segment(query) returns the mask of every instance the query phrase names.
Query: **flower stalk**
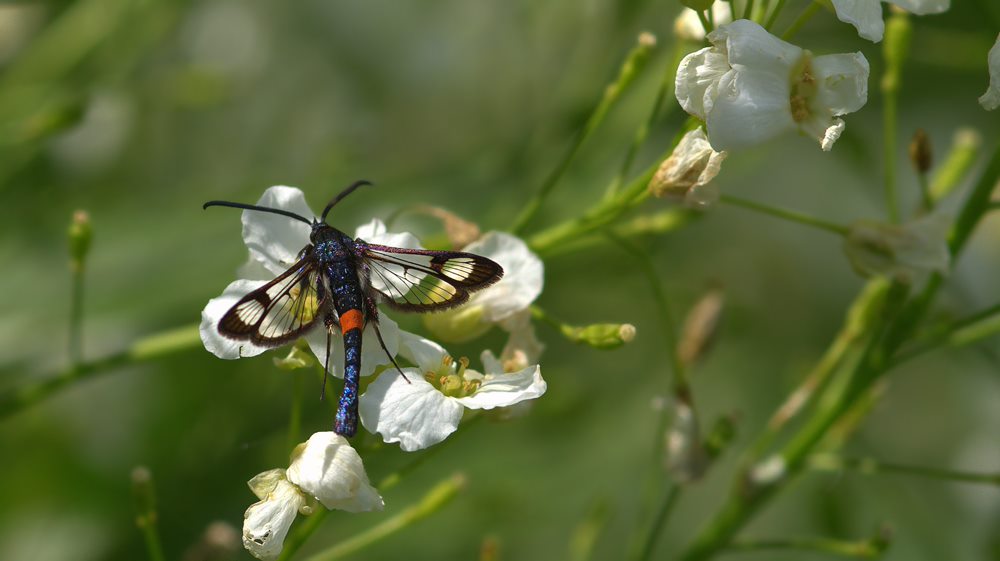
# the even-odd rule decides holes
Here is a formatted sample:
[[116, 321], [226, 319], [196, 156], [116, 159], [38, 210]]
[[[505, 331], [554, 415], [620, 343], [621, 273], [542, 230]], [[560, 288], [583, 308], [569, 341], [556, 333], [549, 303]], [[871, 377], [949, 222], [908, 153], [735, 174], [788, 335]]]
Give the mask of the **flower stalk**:
[[461, 474], [455, 474], [441, 481], [429, 490], [419, 502], [403, 510], [379, 524], [334, 546], [308, 558], [307, 561], [334, 561], [356, 553], [379, 541], [426, 518], [439, 511], [452, 501], [466, 485], [466, 477]]
[[70, 257], [69, 267], [71, 276], [71, 287], [68, 352], [71, 365], [77, 365], [82, 359], [83, 304], [84, 292], [84, 277], [86, 261], [92, 242], [92, 228], [88, 212], [78, 209], [74, 214], [68, 232], [69, 251]]
[[752, 201], [731, 195], [723, 194], [720, 198], [720, 202], [734, 206], [747, 209], [818, 229], [837, 234], [843, 237], [848, 235], [850, 228], [846, 226], [801, 212]]
[[883, 96], [883, 137], [884, 195], [889, 221], [895, 223], [900, 220], [899, 204], [896, 181], [896, 159], [897, 143], [896, 132], [898, 124], [898, 96], [901, 88], [903, 68], [908, 54], [911, 40], [912, 30], [908, 15], [904, 12], [894, 12], [886, 23], [883, 51], [886, 67], [881, 82], [881, 88]]
[[607, 86], [601, 99], [596, 106], [564, 156], [514, 221], [510, 231], [516, 234], [521, 234], [536, 215], [555, 186], [563, 176], [575, 158], [579, 150], [601, 124], [614, 105], [634, 82], [636, 78], [643, 70], [656, 43], [656, 39], [652, 34], [643, 32], [639, 37], [636, 46], [628, 53], [615, 81]]
[[1000, 487], [1000, 472], [992, 473], [969, 472], [937, 468], [883, 462], [872, 458], [849, 458], [829, 453], [819, 453], [810, 457], [808, 463], [810, 468], [818, 471], [835, 472], [850, 471], [866, 475], [891, 475], [899, 474], [933, 479], [950, 482], [991, 485]]
[[136, 511], [136, 524], [142, 534], [150, 561], [164, 561], [165, 557], [157, 526], [156, 498], [151, 473], [148, 468], [140, 466], [133, 469], [131, 476], [133, 497]]

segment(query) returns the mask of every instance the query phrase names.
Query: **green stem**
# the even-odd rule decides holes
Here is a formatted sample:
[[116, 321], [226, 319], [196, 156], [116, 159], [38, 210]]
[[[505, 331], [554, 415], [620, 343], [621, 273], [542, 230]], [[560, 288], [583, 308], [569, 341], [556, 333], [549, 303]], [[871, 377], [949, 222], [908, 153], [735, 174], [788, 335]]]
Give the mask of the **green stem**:
[[675, 506], [680, 496], [682, 490], [681, 486], [676, 484], [671, 486], [659, 507], [651, 525], [649, 531], [637, 558], [638, 561], [647, 561], [651, 558], [663, 529], [665, 528], [670, 514]]
[[[844, 382], [828, 389], [818, 406], [815, 416], [808, 420], [782, 451], [773, 457], [780, 468], [775, 479], [768, 482], [753, 482], [745, 470], [738, 475], [732, 492], [720, 510], [680, 557], [684, 561], [698, 561], [707, 559], [731, 542], [733, 537], [767, 501], [804, 468], [805, 461], [830, 428], [846, 413], [850, 412], [856, 400], [865, 395], [867, 391], [891, 365], [890, 359], [900, 346], [919, 327], [943, 281], [940, 274], [932, 276], [921, 293], [904, 303], [906, 286], [892, 282], [879, 312], [871, 341], [862, 358], [846, 374]], [[957, 256], [964, 247], [970, 234], [987, 209], [990, 195], [1000, 176], [1000, 145], [991, 156], [990, 162], [963, 206], [950, 238], [951, 255]]]
[[930, 195], [935, 204], [939, 202], [951, 193], [960, 183], [975, 162], [981, 149], [982, 140], [979, 134], [971, 129], [960, 129], [954, 136], [951, 148], [935, 171], [929, 187]]
[[655, 44], [655, 40], [651, 35], [641, 34], [637, 44], [627, 56], [619, 72], [617, 79], [605, 89], [603, 96], [576, 137], [569, 150], [515, 220], [510, 230], [516, 234], [522, 233], [538, 212], [544, 202], [565, 173], [577, 154], [580, 148], [604, 120], [609, 111], [633, 82], [644, 67]]
[[777, 0], [766, 19], [766, 23], [764, 25], [765, 29], [770, 31], [778, 17], [783, 9], [786, 0]]
[[150, 561], [164, 561], [165, 557], [157, 527], [156, 499], [151, 474], [148, 468], [139, 466], [132, 471], [132, 488], [136, 511], [136, 524], [142, 533]]
[[799, 15], [789, 27], [782, 35], [781, 38], [786, 41], [791, 41], [794, 37], [801, 29], [819, 10], [822, 6], [822, 2], [819, 0], [813, 0]]
[[909, 49], [911, 30], [909, 21], [905, 13], [893, 13], [886, 22], [883, 51], [886, 67], [881, 82], [881, 88], [883, 96], [883, 154], [884, 176], [884, 195], [889, 221], [898, 224], [900, 217], [896, 180], [896, 168], [898, 105], [898, 96], [901, 86], [903, 68]]
[[69, 327], [69, 345], [68, 352], [70, 365], [76, 367], [82, 360], [82, 338], [84, 283], [84, 275], [83, 266], [71, 267], [71, 293]]
[[288, 449], [291, 450], [300, 443], [301, 433], [302, 408], [304, 388], [304, 373], [294, 370], [289, 373], [293, 379], [292, 384], [292, 397], [289, 415], [288, 438]]
[[375, 526], [307, 559], [307, 561], [331, 561], [343, 558], [356, 553], [384, 539], [390, 535], [414, 524], [441, 510], [445, 506], [463, 489], [466, 483], [465, 477], [460, 474], [456, 474], [438, 483], [416, 504], [405, 509]]
[[569, 546], [569, 561], [588, 561], [592, 558], [595, 547], [601, 535], [606, 528], [609, 517], [609, 509], [606, 501], [599, 501], [590, 508], [585, 517], [573, 532]]
[[587, 211], [580, 217], [574, 218], [548, 228], [528, 238], [528, 244], [536, 253], [545, 254], [553, 251], [563, 245], [577, 240], [586, 235], [602, 230], [626, 212], [639, 205], [650, 196], [648, 185], [662, 161], [669, 157], [685, 133], [697, 127], [700, 121], [690, 116], [673, 140], [671, 148], [624, 188], [613, 200], [603, 200]]
[[935, 209], [935, 201], [931, 193], [930, 186], [930, 182], [927, 173], [918, 173], [918, 181], [921, 197], [922, 210], [929, 213]]
[[729, 195], [723, 194], [720, 198], [720, 202], [727, 204], [752, 210], [765, 214], [837, 234], [841, 236], [847, 236], [850, 231], [849, 227], [797, 211], [772, 206]]
[[884, 540], [877, 538], [858, 541], [847, 541], [822, 538], [794, 538], [792, 539], [758, 540], [743, 540], [737, 541], [727, 546], [725, 552], [745, 552], [783, 550], [817, 552], [832, 555], [862, 559], [878, 559], [884, 554], [887, 544]]
[[40, 381], [27, 384], [0, 395], [0, 420], [45, 399], [64, 387], [73, 383], [95, 377], [120, 367], [161, 358], [201, 346], [198, 325], [191, 325], [158, 333], [138, 340], [125, 350], [100, 359], [84, 362], [51, 375]]
[[740, 19], [753, 19], [754, 0], [746, 0], [745, 6]]
[[828, 471], [837, 472], [849, 470], [868, 475], [893, 474], [909, 475], [945, 481], [1000, 486], [1000, 472], [994, 473], [977, 473], [935, 468], [888, 463], [869, 458], [846, 458], [831, 454], [815, 454], [809, 458], [808, 464], [810, 468], [821, 471]]
[[704, 31], [706, 35], [710, 33], [715, 29], [710, 18], [709, 17], [711, 14], [711, 10], [695, 10], [702, 25]]
[[[661, 108], [665, 99], [673, 97], [675, 82], [675, 72], [677, 67], [684, 55], [683, 42], [679, 40], [673, 50], [673, 56], [664, 73], [648, 117], [637, 129], [634, 135], [633, 140], [628, 149], [618, 173], [609, 185], [606, 191], [605, 198], [610, 199], [616, 195], [632, 166], [636, 155], [648, 137], [649, 132], [652, 127], [661, 116]], [[671, 103], [665, 106], [664, 115], [668, 114], [678, 105]]]
[[791, 393], [772, 415], [764, 429], [748, 450], [746, 463], [759, 462], [785, 426], [812, 401], [814, 395], [825, 386], [831, 377], [856, 354], [861, 352], [866, 339], [874, 327], [877, 313], [888, 290], [888, 284], [880, 279], [867, 284], [849, 308], [842, 328], [816, 365], [797, 388]]
[[1000, 302], [969, 317], [958, 321], [932, 336], [895, 356], [892, 363], [893, 367], [925, 353], [944, 346], [956, 348], [972, 344], [1000, 332]]

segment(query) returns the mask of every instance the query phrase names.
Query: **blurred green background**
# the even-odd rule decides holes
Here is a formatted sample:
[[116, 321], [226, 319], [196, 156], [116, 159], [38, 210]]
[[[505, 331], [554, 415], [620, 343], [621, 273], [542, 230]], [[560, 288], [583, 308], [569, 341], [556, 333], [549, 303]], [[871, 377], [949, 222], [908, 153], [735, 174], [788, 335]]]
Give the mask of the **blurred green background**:
[[[640, 31], [652, 31], [661, 41], [645, 72], [582, 152], [534, 223], [537, 229], [577, 214], [602, 196], [673, 57], [671, 30], [680, 5], [672, 1], [330, 2], [80, 0], [0, 3], [0, 219], [2, 391], [45, 377], [65, 366], [70, 287], [65, 234], [73, 209], [87, 209], [96, 232], [86, 275], [85, 357], [102, 357], [147, 334], [197, 322], [204, 303], [221, 292], [245, 257], [237, 211], [199, 208], [210, 198], [254, 202], [270, 184], [299, 185], [314, 208], [358, 177], [377, 183], [339, 206], [330, 221], [345, 230], [417, 202], [445, 207], [489, 229], [505, 229], [562, 155]], [[670, 389], [661, 335], [647, 283], [633, 260], [611, 245], [547, 259], [542, 308], [572, 323], [631, 322], [639, 329], [634, 343], [608, 352], [576, 347], [543, 325], [538, 331], [549, 346], [541, 364], [550, 389], [527, 416], [505, 423], [476, 423], [385, 495], [386, 512], [361, 515], [334, 513], [303, 551], [310, 553], [369, 527], [415, 501], [436, 481], [458, 470], [469, 476], [469, 487], [439, 514], [357, 555], [356, 559], [476, 559], [483, 538], [494, 537], [504, 560], [566, 559], [570, 537], [593, 508], [607, 509], [594, 559], [619, 559], [643, 528], [658, 415], [652, 404]], [[136, 464], [150, 467], [159, 493], [159, 523], [169, 559], [181, 559], [214, 520], [240, 527], [244, 509], [254, 501], [244, 482], [259, 471], [287, 465], [286, 429], [294, 375], [275, 369], [268, 356], [226, 363], [197, 348], [163, 360], [109, 372], [0, 422], [0, 560], [143, 560], [144, 546], [135, 525], [128, 475]], [[680, 502], [654, 558], [667, 559], [687, 542], [729, 489], [734, 457], [821, 353], [862, 281], [851, 272], [836, 237], [722, 206], [680, 231], [641, 242], [649, 247], [679, 312], [715, 282], [726, 288], [728, 308], [717, 346], [694, 375], [695, 395], [705, 419], [737, 412], [740, 436], [715, 470]], [[861, 539], [884, 521], [896, 529], [888, 560], [1000, 559], [1000, 489], [912, 478], [815, 473], [797, 480], [741, 534], [753, 537], [824, 536]], [[885, 396], [852, 439], [847, 452], [896, 462], [979, 471], [1000, 469], [1000, 352], [995, 338], [972, 349], [930, 355], [894, 373]], [[824, 11], [794, 41], [817, 53], [862, 50], [872, 64], [870, 103], [847, 119], [846, 133], [830, 154], [794, 134], [729, 157], [717, 182], [723, 192], [796, 208], [842, 222], [881, 216], [880, 47], [858, 38], [853, 28]], [[905, 142], [918, 126], [927, 130], [939, 155], [960, 126], [973, 126], [988, 148], [1000, 140], [1000, 112], [984, 113], [975, 101], [987, 86], [986, 53], [1000, 28], [1000, 4], [956, 0], [948, 14], [913, 19], [915, 34], [900, 106], [900, 185], [910, 209], [917, 201], [916, 180], [905, 159]], [[985, 222], [939, 302], [938, 316], [962, 316], [996, 302], [1000, 275], [1000, 222]], [[362, 438], [357, 441], [374, 482], [410, 460], [398, 448]], [[672, 112], [658, 122], [636, 164], [639, 171], [665, 150], [683, 118], [671, 99]], [[329, 428], [332, 417], [312, 376], [306, 380], [304, 435]], [[503, 339], [496, 331], [482, 341], [448, 349], [475, 358], [485, 343], [498, 351]], [[398, 225], [424, 236], [440, 233], [433, 220], [406, 217]], [[733, 559], [825, 559], [821, 554], [732, 554]], [[782, 21], [785, 26], [806, 3], [792, 0]], [[419, 330], [419, 320], [403, 317], [402, 324]]]

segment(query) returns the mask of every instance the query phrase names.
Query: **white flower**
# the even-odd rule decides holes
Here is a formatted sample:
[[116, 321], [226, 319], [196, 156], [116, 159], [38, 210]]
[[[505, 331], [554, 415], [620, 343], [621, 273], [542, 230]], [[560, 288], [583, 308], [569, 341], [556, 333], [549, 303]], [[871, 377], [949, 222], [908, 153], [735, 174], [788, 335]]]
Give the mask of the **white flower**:
[[302, 490], [322, 503], [326, 508], [342, 510], [349, 512], [362, 512], [382, 509], [383, 501], [375, 488], [371, 486], [359, 455], [350, 445], [346, 438], [333, 432], [320, 432], [312, 435], [307, 442], [297, 447], [293, 454], [293, 459], [287, 471], [287, 478]]
[[[243, 526], [243, 543], [248, 552], [258, 559], [267, 560], [276, 559], [282, 550], [284, 540], [297, 513], [306, 508], [306, 498], [296, 486], [284, 479], [283, 474], [265, 473], [260, 474], [250, 481], [251, 487], [261, 500], [247, 509]], [[268, 488], [259, 478], [270, 484]], [[267, 489], [262, 493], [257, 492], [262, 489]], [[272, 470], [279, 473], [283, 470]]]
[[688, 207], [702, 209], [706, 208], [718, 200], [719, 196], [718, 190], [710, 182], [719, 172], [727, 153], [713, 150], [702, 128], [698, 128], [685, 134], [671, 154], [660, 166], [648, 186], [654, 196], [667, 198], [683, 203]]
[[[220, 358], [233, 359], [258, 355], [269, 349], [257, 346], [248, 341], [237, 341], [224, 337], [218, 332], [217, 325], [222, 316], [242, 297], [265, 284], [296, 262], [298, 254], [309, 242], [310, 228], [307, 224], [287, 217], [263, 212], [246, 210], [242, 213], [243, 237], [249, 251], [249, 260], [239, 271], [241, 278], [228, 285], [220, 296], [209, 301], [202, 313], [200, 332], [205, 348]], [[291, 211], [307, 218], [315, 216], [305, 201], [302, 191], [294, 187], [276, 186], [266, 190], [256, 205]], [[413, 248], [420, 247], [417, 239], [409, 233], [390, 234], [379, 220], [373, 220], [357, 229], [356, 236], [370, 243]], [[369, 322], [363, 333], [361, 375], [369, 375], [380, 365], [391, 363], [378, 343], [373, 325]], [[305, 339], [321, 364], [326, 362], [326, 330], [321, 326], [317, 326], [305, 335]], [[396, 323], [384, 315], [380, 315], [379, 327], [389, 353], [395, 355], [398, 346], [399, 330]], [[344, 353], [341, 337], [334, 337], [332, 341], [331, 372], [337, 376], [343, 376]]]
[[436, 343], [408, 333], [401, 333], [400, 354], [415, 364], [416, 368], [405, 368], [406, 380], [395, 370], [385, 371], [370, 385], [360, 399], [359, 411], [362, 423], [369, 431], [381, 434], [387, 443], [398, 442], [404, 451], [419, 450], [440, 442], [457, 429], [465, 409], [490, 409], [509, 406], [541, 396], [547, 390], [538, 365], [531, 365], [512, 372], [505, 369], [503, 364], [488, 351], [482, 353], [485, 374], [467, 368], [467, 361], [455, 361]]
[[[494, 325], [498, 325], [528, 345], [533, 345], [540, 353], [541, 345], [533, 337], [528, 307], [540, 294], [543, 288], [544, 266], [540, 258], [531, 251], [523, 240], [507, 233], [490, 232], [461, 250], [492, 259], [503, 267], [504, 275], [496, 284], [472, 294], [468, 302], [458, 308], [441, 313], [429, 314], [424, 317], [425, 325], [445, 341], [464, 342], [482, 335]], [[537, 353], [531, 356], [531, 361], [537, 360]]]
[[327, 508], [356, 512], [382, 510], [384, 504], [380, 495], [370, 484], [360, 458], [344, 437], [329, 431], [313, 434], [307, 442], [299, 445], [293, 453], [293, 459], [288, 469], [274, 469], [258, 474], [247, 483], [260, 500], [246, 510], [243, 528], [243, 545], [253, 556], [263, 560], [278, 558], [283, 546], [283, 541], [297, 513], [308, 515], [313, 511], [308, 505], [308, 498], [313, 497]]
[[[861, 37], [877, 43], [881, 41], [884, 35], [884, 24], [880, 0], [831, 0], [838, 19], [855, 27]], [[883, 0], [908, 12], [918, 15], [936, 14], [946, 11], [950, 5], [950, 0]]]
[[755, 22], [739, 20], [715, 30], [707, 37], [713, 45], [690, 54], [681, 61], [676, 76], [676, 97], [685, 111], [705, 121], [711, 146], [717, 151], [746, 147], [791, 130], [797, 130], [819, 141], [823, 150], [829, 150], [844, 129], [844, 122], [836, 117], [859, 110], [867, 101], [868, 62], [861, 53], [814, 56], [810, 52], [774, 37]]
[[878, 275], [887, 275], [905, 282], [912, 282], [921, 276], [932, 271], [943, 273], [948, 272], [950, 257], [947, 242], [950, 220], [941, 214], [934, 213], [908, 223], [898, 225], [864, 221], [853, 223], [845, 240], [845, 251], [853, 267], [863, 276]]
[[990, 82], [988, 89], [978, 100], [982, 107], [988, 111], [993, 110], [1000, 106], [1000, 35], [998, 35], [996, 42], [989, 52], [988, 59], [988, 63]]
[[[690, 8], [684, 8], [680, 14], [676, 19], [674, 25], [674, 33], [681, 39], [701, 42], [705, 37], [705, 31], [700, 19], [696, 11]], [[712, 15], [715, 26], [723, 25], [732, 21], [732, 12], [729, 2], [721, 1], [717, 1], [712, 6]]]

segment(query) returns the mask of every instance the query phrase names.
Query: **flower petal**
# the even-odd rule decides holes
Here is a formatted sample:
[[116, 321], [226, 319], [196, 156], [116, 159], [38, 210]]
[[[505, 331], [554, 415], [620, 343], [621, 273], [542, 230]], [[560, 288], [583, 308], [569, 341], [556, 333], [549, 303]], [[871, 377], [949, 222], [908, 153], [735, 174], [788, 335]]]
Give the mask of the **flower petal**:
[[838, 19], [855, 27], [861, 37], [877, 43], [883, 39], [884, 33], [884, 26], [881, 3], [877, 0], [832, 0], [833, 5]]
[[711, 33], [708, 38], [716, 48], [722, 49], [724, 43], [729, 65], [739, 72], [752, 70], [756, 74], [765, 74], [770, 76], [773, 81], [787, 83], [792, 67], [799, 62], [804, 52], [801, 48], [782, 40], [771, 34], [760, 25], [750, 20], [738, 20], [730, 24], [720, 27]]
[[718, 95], [706, 122], [709, 140], [714, 150], [721, 151], [748, 147], [796, 128], [790, 109], [788, 80], [776, 81], [769, 75], [748, 71], [728, 73], [719, 83]]
[[727, 153], [713, 151], [702, 126], [686, 133], [668, 158], [662, 162], [648, 186], [654, 196], [667, 198], [687, 205], [694, 208], [703, 208], [714, 202], [718, 197], [718, 191], [703, 189], [719, 172]]
[[388, 232], [386, 225], [380, 220], [374, 219], [368, 223], [358, 227], [356, 230], [356, 238], [359, 238], [369, 243], [403, 248], [418, 249], [422, 248], [418, 239], [414, 235], [407, 232], [397, 233]]
[[524, 310], [501, 322], [499, 326], [510, 334], [508, 339], [501, 353], [500, 361], [505, 367], [501, 370], [491, 370], [487, 367], [487, 372], [509, 372], [522, 369], [531, 364], [537, 363], [545, 347], [543, 343], [538, 339], [532, 323], [530, 310]]
[[675, 96], [679, 103], [686, 112], [705, 121], [707, 111], [715, 97], [718, 81], [731, 69], [724, 52], [720, 52], [714, 47], [707, 47], [687, 55], [681, 60], [676, 72], [675, 81]]
[[499, 232], [490, 232], [463, 250], [487, 257], [499, 263], [504, 268], [504, 276], [496, 284], [472, 295], [467, 306], [481, 306], [483, 310], [483, 320], [490, 322], [498, 322], [528, 307], [539, 295], [543, 288], [544, 266], [540, 258], [531, 251], [523, 240], [510, 234]]
[[537, 398], [545, 393], [547, 386], [540, 373], [540, 366], [533, 365], [514, 373], [490, 373], [486, 374], [483, 382], [476, 392], [469, 396], [455, 399], [462, 405], [470, 409], [490, 409], [510, 406], [523, 401]]
[[237, 301], [250, 292], [264, 285], [266, 281], [238, 280], [229, 284], [220, 296], [210, 300], [202, 311], [202, 318], [199, 330], [205, 348], [210, 352], [220, 358], [227, 359], [234, 359], [258, 355], [269, 349], [257, 346], [248, 341], [239, 341], [227, 338], [220, 334], [217, 327], [220, 319]]
[[243, 545], [252, 556], [267, 561], [277, 558], [282, 549], [284, 540], [299, 509], [305, 506], [305, 498], [294, 485], [283, 479], [278, 481], [274, 489], [267, 498], [249, 507], [245, 513], [243, 528]]
[[444, 359], [448, 354], [444, 348], [435, 342], [417, 335], [404, 331], [400, 331], [399, 340], [399, 354], [414, 364], [423, 372], [433, 372], [438, 370], [442, 365]]
[[[681, 13], [675, 20], [674, 27], [675, 35], [679, 38], [691, 41], [702, 41], [705, 37], [705, 31], [700, 19], [696, 11], [690, 8], [684, 8]], [[716, 26], [732, 22], [732, 14], [729, 2], [715, 2], [712, 6], [712, 20]]]
[[844, 54], [836, 54], [819, 56], [812, 60], [812, 68], [818, 87], [816, 100], [833, 115], [842, 115], [857, 111], [863, 107], [867, 101], [868, 85], [870, 70], [869, 63], [861, 52]]
[[949, 9], [950, 5], [950, 0], [884, 0], [887, 2], [895, 5], [907, 11], [916, 15], [924, 15], [941, 13]]
[[[373, 322], [368, 322], [362, 334], [361, 376], [370, 376], [379, 365], [391, 364], [391, 361], [379, 343]], [[380, 314], [378, 322], [379, 328], [389, 354], [394, 357], [399, 349], [399, 343], [400, 331], [396, 322], [384, 314]], [[327, 354], [326, 355], [327, 332], [322, 326], [318, 326], [307, 333], [304, 337], [313, 353], [321, 364], [326, 364]], [[335, 377], [342, 378], [344, 370], [344, 352], [343, 339], [339, 332], [332, 334], [331, 347], [330, 373]]]
[[1000, 35], [998, 35], [996, 42], [989, 52], [988, 59], [988, 63], [990, 82], [988, 89], [978, 100], [982, 107], [987, 110], [993, 110], [1000, 106]]
[[288, 480], [298, 486], [301, 490], [319, 500], [326, 508], [343, 510], [349, 512], [363, 512], [383, 509], [384, 503], [378, 492], [370, 483], [361, 458], [344, 437], [332, 432], [320, 432], [314, 434], [293, 453], [294, 458], [287, 471]]
[[425, 448], [442, 441], [457, 428], [463, 414], [463, 406], [453, 398], [445, 396], [424, 379], [423, 373], [413, 368], [406, 368], [405, 372], [409, 382], [394, 370], [384, 372], [368, 386], [366, 393], [360, 397], [359, 411], [363, 426], [369, 431], [380, 433], [386, 443], [398, 442], [403, 451], [413, 451]]
[[[284, 216], [258, 211], [245, 210], [242, 215], [243, 237], [253, 259], [257, 260], [275, 275], [282, 273], [297, 260], [298, 253], [308, 244], [311, 231], [310, 226], [300, 221]], [[308, 206], [301, 190], [286, 186], [275, 186], [267, 189], [256, 205], [290, 211], [309, 219], [315, 216]]]

